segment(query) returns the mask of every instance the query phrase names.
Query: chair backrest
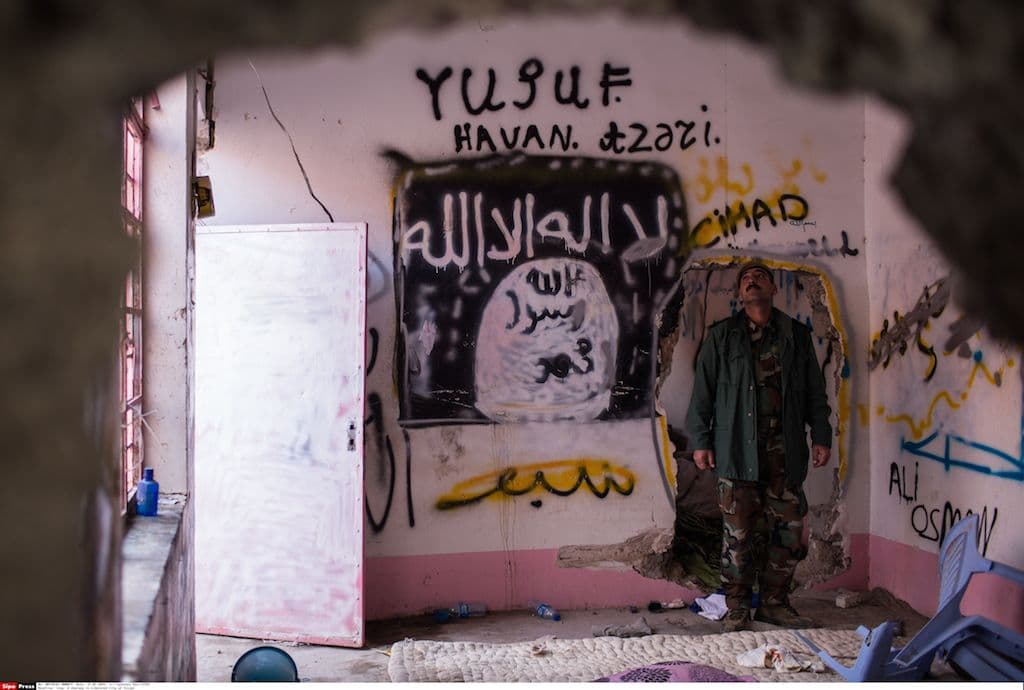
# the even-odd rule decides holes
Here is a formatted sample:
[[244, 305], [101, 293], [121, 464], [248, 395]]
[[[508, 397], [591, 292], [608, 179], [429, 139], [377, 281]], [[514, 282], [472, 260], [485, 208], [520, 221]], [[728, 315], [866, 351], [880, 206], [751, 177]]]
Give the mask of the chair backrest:
[[980, 555], [977, 544], [978, 516], [971, 514], [957, 522], [948, 532], [940, 551], [939, 564], [940, 585], [938, 607], [940, 611], [953, 601], [963, 597], [972, 574], [979, 572], [989, 572], [992, 568], [992, 562]]

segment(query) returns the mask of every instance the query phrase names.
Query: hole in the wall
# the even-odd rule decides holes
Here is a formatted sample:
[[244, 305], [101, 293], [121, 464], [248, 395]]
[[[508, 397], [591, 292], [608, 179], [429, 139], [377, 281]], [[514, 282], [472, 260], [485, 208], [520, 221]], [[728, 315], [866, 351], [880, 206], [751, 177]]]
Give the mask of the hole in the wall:
[[[659, 374], [657, 385], [657, 406], [666, 415], [675, 458], [676, 520], [672, 528], [648, 530], [621, 543], [596, 546], [567, 546], [559, 548], [559, 567], [607, 567], [611, 564], [627, 565], [646, 578], [665, 580], [708, 592], [717, 588], [721, 546], [721, 516], [717, 503], [717, 481], [713, 473], [696, 471], [682, 426], [690, 396], [696, 353], [709, 325], [737, 311], [734, 288], [738, 265], [748, 257], [721, 256], [691, 261], [681, 277], [682, 300], [670, 300], [672, 312], [663, 312], [660, 319]], [[832, 411], [833, 458], [825, 469], [812, 470], [804, 486], [810, 505], [804, 525], [808, 555], [798, 566], [794, 582], [801, 587], [827, 581], [851, 567], [849, 536], [846, 529], [844, 486], [848, 448], [849, 385], [848, 348], [835, 294], [828, 276], [813, 267], [761, 257], [757, 259], [775, 269], [775, 280], [780, 289], [773, 304], [812, 328], [819, 361], [822, 365]]]
[[[717, 481], [714, 473], [698, 471], [694, 465], [683, 423], [691, 392], [696, 355], [710, 325], [739, 311], [735, 288], [740, 258], [721, 257], [692, 262], [680, 278], [683, 298], [679, 313], [663, 320], [672, 330], [663, 329], [659, 345], [661, 368], [657, 389], [658, 401], [667, 416], [676, 459], [676, 512], [671, 551], [661, 562], [664, 566], [662, 577], [687, 584], [705, 589], [717, 588], [721, 543], [721, 516], [717, 502]], [[810, 266], [765, 260], [773, 268], [778, 292], [773, 305], [812, 328], [816, 352], [826, 380], [834, 435], [832, 460], [827, 468], [810, 472], [804, 486], [810, 506], [804, 531], [809, 553], [797, 569], [796, 579], [803, 586], [828, 580], [849, 567], [848, 538], [844, 531], [843, 481], [846, 475], [846, 425], [848, 390], [847, 345], [829, 278]]]

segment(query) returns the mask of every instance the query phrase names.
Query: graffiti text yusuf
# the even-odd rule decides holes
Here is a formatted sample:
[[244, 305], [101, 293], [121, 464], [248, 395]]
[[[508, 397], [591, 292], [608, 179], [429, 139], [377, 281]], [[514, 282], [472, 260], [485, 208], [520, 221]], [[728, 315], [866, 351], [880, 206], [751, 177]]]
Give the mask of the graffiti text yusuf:
[[[450, 65], [431, 70], [421, 68], [415, 69], [415, 76], [426, 88], [434, 120], [479, 116], [509, 110], [526, 111], [542, 101], [550, 102], [575, 112], [595, 107], [607, 107], [622, 101], [624, 91], [633, 85], [631, 67], [604, 61], [599, 69], [586, 70], [577, 64], [551, 71], [539, 58], [531, 57], [520, 63], [513, 79], [499, 77], [498, 70], [492, 65], [481, 71], [465, 66], [459, 73]], [[721, 143], [721, 138], [713, 134], [708, 104], [700, 104], [700, 116], [672, 118], [662, 122], [609, 122], [598, 142], [602, 151], [618, 154], [689, 149], [695, 146], [711, 147]], [[487, 125], [465, 121], [453, 124], [454, 153], [498, 153], [514, 151], [553, 151], [564, 154], [579, 148], [579, 142], [574, 139], [573, 125], [568, 123], [548, 125], [531, 124]]]

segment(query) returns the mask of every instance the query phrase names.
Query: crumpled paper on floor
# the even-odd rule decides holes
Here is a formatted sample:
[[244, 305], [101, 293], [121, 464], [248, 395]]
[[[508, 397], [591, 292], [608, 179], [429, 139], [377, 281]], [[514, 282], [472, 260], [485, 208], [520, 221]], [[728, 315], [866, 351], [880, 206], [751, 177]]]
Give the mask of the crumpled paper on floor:
[[705, 597], [695, 599], [690, 608], [696, 607], [696, 613], [701, 616], [710, 620], [716, 621], [724, 618], [728, 611], [724, 594], [716, 593]]
[[799, 657], [784, 647], [765, 644], [755, 649], [747, 651], [737, 655], [737, 663], [742, 666], [752, 668], [773, 668], [779, 672], [789, 672], [810, 671], [821, 673], [825, 671], [824, 663], [817, 657], [804, 659]]

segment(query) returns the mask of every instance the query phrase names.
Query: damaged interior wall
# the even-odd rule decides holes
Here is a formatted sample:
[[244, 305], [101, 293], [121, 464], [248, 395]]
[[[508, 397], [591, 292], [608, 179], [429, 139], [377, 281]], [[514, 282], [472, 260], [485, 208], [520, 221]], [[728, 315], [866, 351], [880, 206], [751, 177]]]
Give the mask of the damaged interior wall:
[[[857, 404], [857, 433], [870, 429], [872, 506], [870, 552], [871, 584], [885, 587], [923, 612], [934, 612], [938, 599], [937, 551], [948, 529], [964, 515], [979, 515], [978, 544], [986, 557], [1024, 568], [1024, 538], [1019, 527], [1024, 517], [1024, 451], [1022, 425], [1021, 349], [1003, 342], [959, 307], [957, 300], [966, 287], [884, 183], [908, 137], [908, 122], [893, 111], [870, 101], [867, 151], [868, 287], [871, 298], [871, 346], [867, 356], [871, 390], [870, 404]], [[1024, 589], [985, 576], [972, 585], [964, 605], [965, 612], [980, 612], [1013, 628], [1024, 629]], [[1002, 274], [993, 274], [992, 283], [1002, 282]]]
[[[833, 461], [828, 469], [811, 472], [805, 487], [810, 509], [806, 523], [808, 554], [797, 569], [796, 580], [803, 585], [818, 584], [846, 571], [851, 566], [851, 537], [846, 520], [846, 478], [849, 471], [849, 403], [851, 392], [848, 334], [842, 321], [833, 311], [838, 305], [830, 279], [792, 261], [770, 261], [779, 290], [773, 305], [813, 329], [816, 355], [824, 375], [835, 436], [833, 443]], [[726, 255], [715, 260], [695, 261], [683, 274], [682, 290], [685, 296], [675, 331], [665, 338], [672, 357], [660, 382], [660, 396], [670, 426], [682, 434], [698, 351], [710, 324], [733, 315], [741, 308], [736, 295], [737, 267], [733, 260]], [[717, 509], [717, 484], [712, 473], [700, 473], [692, 464], [692, 449], [685, 438], [680, 438], [676, 455], [680, 472], [674, 552], [684, 563], [684, 570], [703, 573], [706, 587], [716, 588], [715, 568], [720, 547], [720, 513]]]
[[[369, 223], [367, 493], [367, 613], [370, 618], [421, 612], [457, 597], [483, 600], [493, 608], [516, 608], [541, 595], [564, 607], [622, 604], [638, 598], [680, 595], [679, 585], [634, 574], [619, 545], [633, 539], [671, 545], [676, 474], [666, 427], [689, 398], [684, 365], [659, 394], [668, 413], [654, 419], [660, 311], [677, 312], [684, 293], [677, 285], [691, 245], [707, 256], [758, 255], [778, 262], [781, 280], [797, 271], [825, 275], [832, 289], [827, 313], [855, 350], [867, 337], [849, 323], [866, 323], [862, 284], [862, 99], [824, 99], [787, 88], [758, 51], [724, 37], [695, 32], [683, 22], [657, 25], [611, 17], [536, 21], [488, 18], [427, 36], [404, 32], [379, 37], [358, 53], [327, 51], [310, 56], [227, 55], [216, 60], [217, 143], [198, 163], [213, 182], [218, 224], [302, 222], [364, 220]], [[789, 284], [787, 309], [814, 320], [813, 280]], [[600, 569], [559, 567], [582, 562], [572, 545], [610, 546]], [[836, 464], [813, 481], [817, 504], [828, 503]], [[866, 532], [865, 506], [848, 514], [839, 534]], [[851, 483], [853, 505], [866, 505], [866, 482]], [[845, 463], [856, 474], [855, 445], [845, 441]], [[843, 428], [846, 410], [836, 403], [836, 429]], [[709, 314], [729, 305], [710, 303]]]
[[[114, 299], [131, 252], [120, 238], [117, 200], [119, 141], [114, 104], [220, 51], [245, 46], [348, 45], [396, 26], [438, 27], [460, 19], [478, 21], [482, 6], [477, 1], [338, 3], [304, 0], [286, 4], [214, 0], [126, 4], [107, 0], [86, 10], [70, 3], [9, 3], [1, 10], [6, 49], [15, 68], [2, 75], [9, 92], [21, 95], [0, 105], [6, 155], [2, 265], [5, 333], [11, 334], [3, 362], [2, 419], [8, 461], [2, 502], [5, 522], [20, 527], [4, 531], [0, 607], [11, 622], [0, 636], [0, 665], [19, 678], [112, 679], [118, 678], [117, 543], [119, 539], [109, 467], [110, 445], [100, 438], [111, 394], [106, 384], [117, 316]], [[888, 151], [902, 198], [951, 262], [965, 270], [972, 309], [986, 315], [992, 327], [1022, 339], [1019, 237], [1012, 221], [1021, 211], [1020, 87], [1012, 47], [1019, 42], [1021, 6], [1014, 3], [975, 4], [926, 2], [900, 8], [868, 1], [831, 5], [778, 2], [588, 2], [555, 2], [550, 5], [592, 13], [596, 7], [620, 7], [661, 17], [686, 15], [715, 30], [741, 31], [780, 56], [788, 77], [817, 88], [862, 88], [879, 94], [910, 116], [906, 151]], [[880, 231], [903, 232], [905, 224], [884, 213], [877, 218]], [[895, 300], [876, 316], [914, 304], [922, 283], [907, 302]], [[487, 7], [523, 11], [524, 3], [494, 0]], [[888, 482], [872, 467], [871, 483]], [[848, 502], [852, 509], [867, 511], [867, 502]]]

